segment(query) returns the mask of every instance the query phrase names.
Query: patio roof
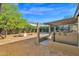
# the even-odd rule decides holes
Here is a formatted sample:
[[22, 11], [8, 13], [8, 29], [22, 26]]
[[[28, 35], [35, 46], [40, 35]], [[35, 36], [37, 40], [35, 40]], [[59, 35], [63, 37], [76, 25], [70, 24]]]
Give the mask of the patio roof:
[[79, 5], [78, 3], [74, 16], [72, 18], [64, 19], [52, 22], [44, 23], [49, 25], [52, 26], [65, 25], [70, 24], [77, 23], [77, 17], [79, 14]]
[[52, 26], [56, 26], [61, 25], [72, 24], [77, 22], [77, 19], [75, 18], [70, 18], [61, 20], [53, 22], [44, 23], [49, 25]]
[[78, 2], [76, 10], [74, 14], [74, 17], [78, 15], [79, 15], [79, 4]]

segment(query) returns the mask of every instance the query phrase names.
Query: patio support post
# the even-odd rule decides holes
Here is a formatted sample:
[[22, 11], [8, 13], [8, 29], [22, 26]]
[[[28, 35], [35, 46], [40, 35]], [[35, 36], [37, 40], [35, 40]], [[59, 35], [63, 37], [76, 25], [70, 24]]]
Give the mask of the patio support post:
[[43, 28], [41, 28], [41, 32], [43, 32]]
[[50, 38], [49, 42], [52, 42], [53, 40], [53, 33], [51, 31], [51, 26], [49, 24], [49, 40]]
[[68, 31], [70, 31], [70, 27], [71, 25], [69, 23], [68, 27]]
[[55, 38], [56, 30], [56, 26], [54, 26], [54, 30], [53, 37], [53, 42], [55, 42]]
[[44, 28], [42, 29], [43, 31], [44, 33]]
[[79, 46], [79, 15], [77, 16], [78, 18], [78, 48]]
[[51, 33], [51, 26], [49, 24], [49, 37]]
[[40, 30], [39, 23], [37, 23], [37, 43], [39, 43], [40, 37]]
[[44, 32], [44, 28], [42, 28], [42, 32]]

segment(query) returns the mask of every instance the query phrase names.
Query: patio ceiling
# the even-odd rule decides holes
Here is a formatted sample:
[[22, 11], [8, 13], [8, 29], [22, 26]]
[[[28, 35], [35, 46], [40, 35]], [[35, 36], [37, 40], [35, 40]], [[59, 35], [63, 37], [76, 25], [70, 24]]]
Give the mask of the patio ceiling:
[[61, 20], [58, 21], [45, 23], [46, 24], [51, 25], [49, 26], [54, 26], [63, 25], [72, 24], [77, 22], [77, 19], [75, 18], [70, 18]]

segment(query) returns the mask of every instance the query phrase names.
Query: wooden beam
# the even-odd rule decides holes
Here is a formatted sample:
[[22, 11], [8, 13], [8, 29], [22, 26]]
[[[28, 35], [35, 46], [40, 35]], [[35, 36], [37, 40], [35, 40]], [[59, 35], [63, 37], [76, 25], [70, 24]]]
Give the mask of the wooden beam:
[[55, 38], [56, 30], [56, 26], [54, 26], [53, 38], [53, 42], [55, 42]]
[[51, 33], [51, 26], [49, 26], [49, 37]]
[[79, 46], [79, 14], [78, 16], [78, 48]]
[[79, 10], [79, 4], [78, 2], [77, 6], [74, 16], [74, 17], [78, 15], [77, 14]]
[[60, 21], [51, 22], [45, 23], [51, 26], [56, 26], [61, 25], [72, 24], [77, 22], [77, 19], [75, 18], [67, 18], [69, 19], [58, 20]]
[[38, 22], [37, 24], [37, 43], [39, 43], [40, 37], [40, 27]]

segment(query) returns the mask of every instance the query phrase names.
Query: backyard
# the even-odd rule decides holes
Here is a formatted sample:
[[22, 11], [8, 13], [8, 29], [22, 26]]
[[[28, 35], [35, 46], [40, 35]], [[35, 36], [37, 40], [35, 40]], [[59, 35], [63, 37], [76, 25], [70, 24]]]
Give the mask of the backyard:
[[[1, 4], [0, 2], [0, 56], [79, 56], [79, 11], [78, 13], [79, 9], [79, 4], [71, 4], [65, 5], [67, 4], [59, 4], [59, 6], [56, 4], [44, 4], [46, 5], [42, 4], [41, 6], [43, 7], [40, 7], [40, 4], [18, 4], [20, 3], [16, 4], [3, 3]], [[55, 18], [58, 16], [59, 16], [58, 19], [60, 18], [62, 20], [53, 20], [55, 21], [51, 20]], [[72, 9], [71, 7], [75, 8], [77, 10], [73, 10], [73, 14], [71, 11]], [[71, 15], [65, 18], [65, 16], [70, 15], [65, 13], [70, 13]], [[65, 6], [64, 10], [61, 8], [60, 7], [64, 6], [63, 5]], [[56, 7], [58, 8], [55, 9], [55, 7]], [[54, 5], [53, 6], [53, 7], [50, 6]], [[70, 6], [68, 8], [68, 5]], [[58, 15], [61, 14], [61, 16]], [[58, 12], [55, 11], [57, 10]], [[53, 16], [54, 18], [52, 18]], [[49, 21], [50, 19], [50, 23]], [[53, 8], [54, 7], [54, 10]], [[67, 12], [68, 11], [70, 12]], [[54, 15], [55, 14], [57, 15]]]

